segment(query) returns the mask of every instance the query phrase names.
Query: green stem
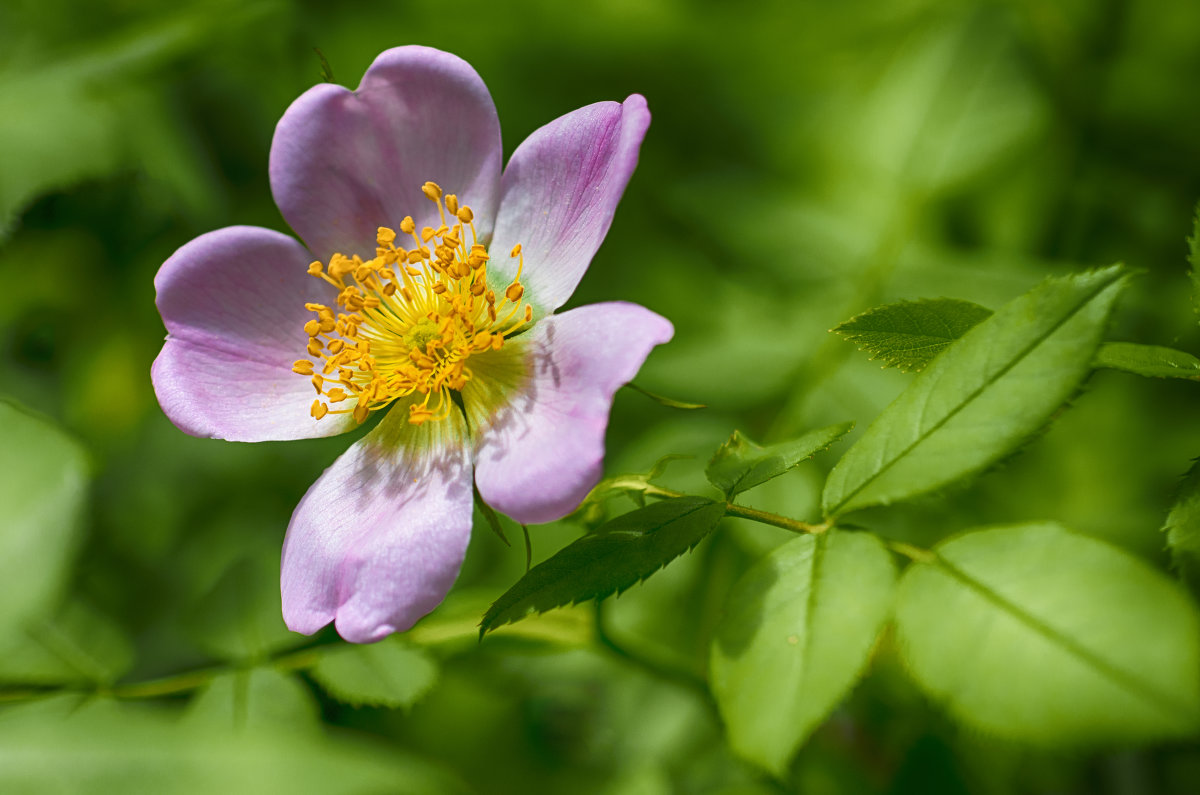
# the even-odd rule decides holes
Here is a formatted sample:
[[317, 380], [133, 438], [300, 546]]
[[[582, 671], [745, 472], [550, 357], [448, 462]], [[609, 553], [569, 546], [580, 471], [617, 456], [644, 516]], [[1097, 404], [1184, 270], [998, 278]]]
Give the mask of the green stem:
[[83, 691], [76, 691], [68, 687], [59, 688], [41, 687], [21, 687], [0, 691], [0, 703], [12, 703], [33, 700], [62, 692], [85, 692]]
[[[818, 524], [811, 524], [780, 515], [727, 502], [725, 506], [727, 515], [743, 518], [778, 527], [800, 534], [812, 534], [817, 535], [827, 531], [834, 525], [832, 520]], [[905, 542], [885, 539], [885, 543], [891, 550], [916, 562], [931, 563], [938, 559], [937, 553]], [[673, 493], [669, 496], [684, 496]]]
[[117, 686], [108, 689], [107, 694], [117, 699], [146, 699], [190, 691], [205, 686], [224, 670], [218, 667], [193, 671], [149, 681]]
[[828, 530], [830, 526], [827, 522], [814, 525], [777, 514], [772, 513], [727, 502], [725, 506], [726, 515], [733, 516], [779, 527], [800, 534], [819, 534]]
[[938, 558], [938, 554], [930, 550], [900, 541], [890, 540], [884, 540], [888, 547], [895, 552], [909, 558], [915, 562], [924, 563], [934, 563]]
[[0, 690], [0, 703], [26, 701], [61, 693], [74, 693], [106, 696], [126, 700], [148, 699], [188, 692], [205, 686], [218, 676], [236, 670], [269, 665], [284, 671], [293, 671], [309, 668], [316, 664], [320, 655], [317, 645], [313, 645], [259, 661], [251, 661], [231, 666], [217, 666], [189, 671], [157, 679], [114, 686], [95, 684], [91, 686], [73, 685], [38, 687], [22, 687]]
[[[803, 534], [807, 533], [818, 534], [825, 532], [832, 526], [832, 522], [812, 524], [793, 519], [782, 515], [740, 505], [727, 501], [724, 506], [726, 515], [745, 519], [782, 528], [794, 533]], [[651, 484], [647, 484], [642, 494], [667, 499], [688, 496], [680, 492], [662, 488]]]

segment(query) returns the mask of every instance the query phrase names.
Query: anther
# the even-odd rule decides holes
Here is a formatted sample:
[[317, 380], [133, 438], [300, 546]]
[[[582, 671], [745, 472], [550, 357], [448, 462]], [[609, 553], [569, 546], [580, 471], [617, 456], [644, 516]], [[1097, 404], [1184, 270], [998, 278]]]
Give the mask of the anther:
[[[306, 303], [305, 308], [317, 316], [305, 324], [308, 359], [296, 361], [295, 371], [309, 376], [318, 396], [311, 410], [312, 417], [349, 413], [361, 424], [373, 410], [410, 395], [421, 401], [409, 408], [409, 422], [416, 425], [444, 419], [454, 408], [449, 390], [461, 391], [472, 379], [469, 357], [502, 348], [506, 338], [532, 319], [532, 306], [522, 306], [521, 267], [499, 296], [488, 288], [488, 249], [478, 242], [473, 211], [454, 194], [444, 194], [438, 184], [429, 181], [420, 189], [438, 208], [438, 226], [417, 227], [412, 216], [404, 217], [396, 228], [377, 226], [375, 248], [363, 256], [334, 253], [325, 263], [313, 262], [308, 271], [336, 288], [337, 304]], [[395, 245], [398, 231], [411, 236], [417, 247], [410, 251]], [[516, 244], [510, 253], [523, 267], [522, 247]]]

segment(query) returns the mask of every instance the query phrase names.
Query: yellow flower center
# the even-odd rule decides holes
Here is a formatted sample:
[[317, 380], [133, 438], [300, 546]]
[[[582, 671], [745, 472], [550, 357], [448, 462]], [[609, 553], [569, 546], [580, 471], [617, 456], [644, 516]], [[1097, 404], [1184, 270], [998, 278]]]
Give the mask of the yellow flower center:
[[428, 181], [422, 191], [438, 208], [441, 226], [416, 229], [412, 217], [404, 217], [398, 228], [414, 242], [409, 250], [396, 245], [397, 232], [382, 226], [378, 231], [375, 258], [365, 261], [357, 255], [332, 254], [327, 268], [319, 261], [311, 263], [308, 272], [337, 288], [336, 309], [311, 302], [305, 307], [316, 315], [305, 324], [310, 358], [296, 361], [292, 371], [310, 377], [319, 397], [312, 404], [311, 415], [318, 420], [327, 414], [350, 413], [360, 424], [373, 411], [414, 394], [424, 397], [409, 404], [409, 422], [416, 425], [445, 418], [453, 408], [450, 390], [461, 390], [472, 377], [469, 358], [503, 347], [505, 340], [532, 320], [532, 307], [521, 302], [524, 291], [520, 278], [523, 262], [520, 244], [510, 254], [520, 260], [516, 276], [499, 297], [487, 285], [488, 251], [477, 241], [472, 210]]

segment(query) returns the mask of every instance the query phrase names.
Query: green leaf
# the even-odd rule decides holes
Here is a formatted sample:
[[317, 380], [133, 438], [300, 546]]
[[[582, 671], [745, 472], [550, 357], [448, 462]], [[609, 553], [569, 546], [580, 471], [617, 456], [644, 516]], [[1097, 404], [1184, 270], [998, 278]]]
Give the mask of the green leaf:
[[641, 507], [645, 507], [645, 496], [669, 496], [674, 493], [666, 491], [650, 482], [663, 474], [670, 463], [691, 458], [689, 455], [669, 454], [659, 459], [648, 472], [642, 473], [618, 475], [601, 480], [588, 494], [574, 513], [576, 515], [584, 513], [589, 509], [615, 496], [623, 494], [631, 498]]
[[0, 581], [4, 586], [4, 598], [0, 600], [0, 640], [18, 633], [23, 624], [48, 612], [59, 596], [70, 564], [78, 547], [87, 485], [87, 467], [82, 449], [58, 429], [10, 404], [0, 400], [0, 473], [0, 517]]
[[1188, 260], [1189, 264], [1189, 275], [1192, 285], [1191, 301], [1194, 313], [1200, 316], [1200, 202], [1196, 208], [1192, 235], [1188, 238], [1189, 252]]
[[475, 505], [491, 529], [506, 546], [511, 546], [505, 534], [498, 515], [483, 499], [479, 493], [478, 488], [473, 486], [474, 498]]
[[198, 600], [183, 616], [182, 627], [191, 639], [206, 652], [221, 659], [237, 661], [260, 658], [282, 649], [297, 645], [303, 638], [288, 630], [282, 619], [277, 558], [254, 557], [240, 557], [228, 567], [207, 593]]
[[343, 644], [326, 648], [310, 671], [314, 679], [332, 696], [338, 700], [356, 706], [367, 705], [393, 708], [410, 707], [432, 687], [438, 676], [437, 664], [429, 654], [394, 636], [375, 644], [365, 645]]
[[332, 70], [324, 53], [318, 47], [312, 47], [319, 60], [321, 68], [320, 73], [323, 82], [330, 83], [336, 83]]
[[0, 681], [32, 685], [68, 684], [109, 686], [132, 668], [135, 655], [133, 645], [119, 625], [84, 601], [72, 598], [50, 618], [27, 622], [23, 631], [0, 645]]
[[873, 308], [835, 327], [833, 331], [871, 354], [871, 359], [883, 361], [883, 367], [894, 366], [905, 372], [920, 371], [941, 352], [970, 329], [992, 315], [991, 310], [964, 300], [941, 298], [899, 302]]
[[575, 541], [533, 568], [488, 609], [480, 625], [480, 635], [506, 623], [518, 621], [529, 614], [622, 592], [692, 548], [714, 529], [724, 514], [724, 504], [705, 498], [688, 496], [669, 499], [632, 511], [602, 525], [598, 530]]
[[1094, 362], [1095, 367], [1114, 369], [1146, 377], [1200, 380], [1200, 359], [1185, 352], [1166, 347], [1124, 342], [1108, 342], [1100, 346]]
[[1196, 460], [1179, 485], [1174, 503], [1167, 517], [1164, 528], [1173, 563], [1183, 578], [1195, 592], [1200, 592], [1200, 460]]
[[979, 472], [1017, 449], [1045, 424], [1088, 375], [1111, 309], [1126, 280], [1124, 268], [1117, 266], [1067, 277], [1049, 279], [978, 325], [929, 365], [874, 422], [831, 471], [822, 497], [827, 516], [910, 498]]
[[938, 544], [933, 560], [912, 565], [901, 578], [895, 615], [898, 647], [918, 684], [963, 723], [1012, 738], [1053, 746], [1148, 740], [1193, 734], [1200, 725], [1200, 615], [1179, 588], [1148, 565], [1118, 549], [1050, 523], [1033, 523], [973, 531]]
[[811, 431], [796, 439], [764, 447], [753, 442], [736, 430], [714, 455], [705, 470], [708, 481], [724, 493], [727, 499], [732, 499], [738, 494], [785, 473], [802, 462], [827, 449], [854, 427], [853, 421]]
[[63, 696], [0, 711], [0, 791], [7, 793], [192, 793], [327, 793], [331, 795], [387, 792], [405, 795], [449, 795], [468, 791], [455, 776], [393, 745], [388, 747], [334, 732], [299, 732], [248, 722], [240, 732], [199, 720], [179, 721], [165, 710], [92, 698], [88, 701]]
[[[436, 610], [403, 635], [404, 640], [420, 648], [436, 649], [439, 656], [452, 655], [478, 648], [480, 617], [494, 601], [495, 589], [484, 586], [468, 586], [454, 589]], [[558, 649], [590, 647], [595, 641], [595, 611], [581, 605], [558, 609], [543, 614], [529, 616], [515, 623], [495, 628], [491, 631], [490, 642], [508, 643], [510, 647], [544, 649]]]
[[303, 685], [296, 677], [270, 667], [260, 666], [219, 675], [191, 701], [185, 718], [190, 724], [228, 731], [233, 730], [281, 728], [291, 731], [317, 730], [319, 723], [319, 708], [310, 689]]
[[625, 386], [666, 407], [683, 410], [694, 410], [707, 408], [706, 404], [697, 403], [682, 401], [657, 394], [644, 389], [632, 382], [627, 382]]
[[710, 678], [734, 751], [781, 776], [787, 770], [789, 760], [855, 683], [866, 666], [872, 646], [888, 614], [896, 576], [890, 555], [877, 538], [870, 534], [832, 530], [821, 535], [803, 535], [777, 548], [753, 566], [732, 590], [712, 645]]
[[[203, 158], [190, 140], [193, 133], [175, 120], [176, 105], [161, 102], [164, 91], [159, 77], [164, 66], [226, 37], [270, 12], [269, 4], [217, 2], [179, 10], [141, 25], [127, 26], [119, 33], [89, 38], [85, 47], [68, 47], [62, 54], [24, 65], [15, 57], [0, 65], [0, 116], [7, 120], [0, 131], [0, 240], [22, 209], [38, 195], [89, 179], [103, 178], [122, 169], [145, 168], [185, 193], [214, 192]], [[179, 162], [181, 153], [189, 162]]]

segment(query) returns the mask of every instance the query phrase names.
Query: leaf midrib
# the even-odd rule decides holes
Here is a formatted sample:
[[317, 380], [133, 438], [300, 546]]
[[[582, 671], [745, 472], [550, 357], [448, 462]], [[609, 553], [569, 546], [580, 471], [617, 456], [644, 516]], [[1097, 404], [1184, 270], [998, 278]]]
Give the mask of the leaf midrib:
[[1189, 724], [1196, 724], [1195, 717], [1167, 694], [1161, 692], [1048, 624], [956, 566], [935, 551], [936, 560], [929, 564], [919, 565], [934, 565], [968, 588], [1010, 615], [1026, 626], [1096, 670], [1117, 685], [1169, 714], [1173, 714]]

